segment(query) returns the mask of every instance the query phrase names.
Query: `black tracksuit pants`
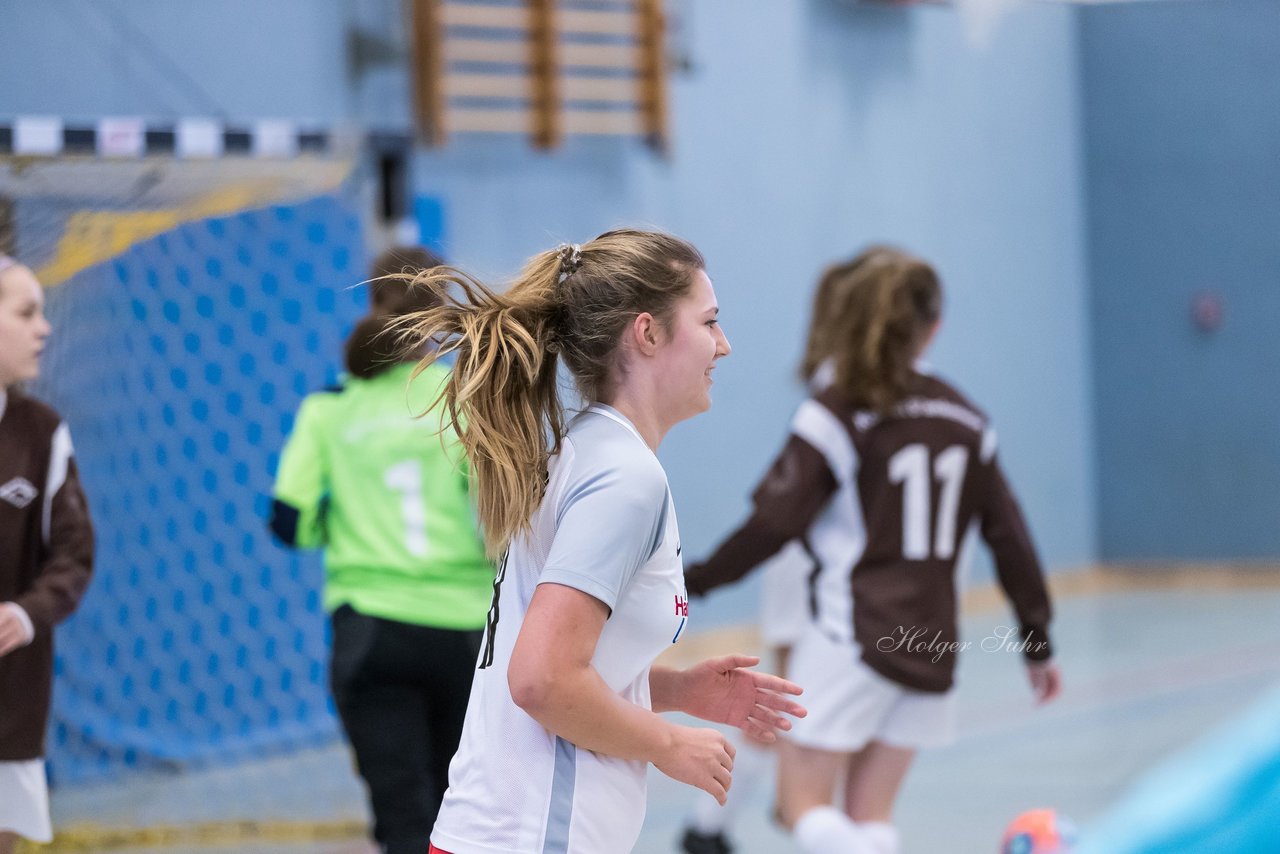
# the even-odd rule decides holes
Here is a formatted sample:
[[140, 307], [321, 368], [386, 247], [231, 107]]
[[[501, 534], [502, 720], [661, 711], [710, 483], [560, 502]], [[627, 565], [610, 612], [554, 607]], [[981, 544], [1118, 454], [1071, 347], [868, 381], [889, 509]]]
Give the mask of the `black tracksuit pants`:
[[424, 853], [447, 785], [448, 764], [457, 749], [483, 631], [458, 631], [409, 624], [363, 615], [346, 604], [332, 614], [331, 687], [341, 721], [355, 754], [359, 773], [367, 785], [374, 819], [374, 837], [386, 854]]

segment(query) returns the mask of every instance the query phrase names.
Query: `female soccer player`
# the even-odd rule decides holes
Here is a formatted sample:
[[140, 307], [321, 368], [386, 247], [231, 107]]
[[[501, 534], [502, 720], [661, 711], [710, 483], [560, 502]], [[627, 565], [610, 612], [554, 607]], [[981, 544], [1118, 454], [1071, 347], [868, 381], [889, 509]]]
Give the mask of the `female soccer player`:
[[[937, 329], [941, 313], [941, 288], [932, 267], [910, 256], [888, 254], [869, 260], [856, 273], [832, 311], [844, 333], [832, 343], [832, 385], [801, 405], [793, 420], [791, 436], [754, 494], [754, 514], [702, 564], [691, 568], [686, 583], [695, 595], [739, 578], [790, 540], [801, 536], [818, 565], [811, 584], [815, 618], [792, 652], [790, 675], [808, 690], [811, 715], [798, 723], [780, 751], [779, 811], [804, 851], [884, 854], [898, 850], [890, 812], [917, 749], [946, 743], [954, 730], [953, 677], [957, 639], [956, 555], [963, 534], [974, 521], [994, 553], [999, 580], [1021, 622], [1017, 645], [1025, 655], [1032, 687], [1040, 702], [1051, 700], [1061, 689], [1047, 634], [1051, 608], [1041, 570], [1022, 516], [997, 462], [995, 433], [985, 415], [948, 384], [916, 366]], [[845, 792], [841, 809], [833, 806], [836, 790]]]
[[475, 524], [462, 448], [435, 411], [429, 422], [413, 417], [434, 398], [449, 372], [435, 364], [410, 384], [416, 358], [400, 356], [391, 332], [393, 317], [373, 314], [357, 324], [346, 344], [348, 379], [341, 388], [308, 396], [303, 402], [279, 465], [271, 527], [286, 546], [325, 548], [324, 608], [331, 613], [333, 636], [330, 679], [337, 709], [368, 790], [374, 821], [373, 834], [385, 854], [424, 853], [448, 780], [448, 766], [460, 739], [473, 666], [480, 647], [494, 575]]
[[[808, 580], [816, 565], [799, 540], [793, 540], [763, 565], [758, 627], [777, 674], [786, 677], [791, 649], [804, 632], [810, 620]], [[835, 310], [845, 291], [856, 278], [856, 272], [869, 261], [901, 252], [885, 245], [872, 244], [847, 261], [831, 266], [824, 272], [814, 292], [810, 322], [798, 376], [813, 395], [830, 386], [835, 371], [832, 357], [842, 336]], [[680, 842], [684, 854], [733, 854], [728, 833], [741, 805], [749, 799], [756, 786], [768, 780], [765, 771], [772, 745], [760, 743], [748, 738], [737, 745], [736, 766], [740, 770], [738, 786], [723, 807], [708, 797], [698, 797]], [[690, 587], [692, 596], [699, 592]]]
[[52, 328], [43, 313], [43, 289], [30, 269], [0, 254], [0, 854], [13, 852], [18, 835], [41, 843], [52, 840], [48, 794], [43, 758], [53, 682], [53, 628], [75, 609], [89, 581], [93, 558], [93, 533], [67, 426], [53, 409], [19, 392], [17, 384], [38, 377], [39, 357]]
[[[804, 709], [787, 697], [800, 689], [777, 677], [747, 671], [758, 659], [741, 655], [712, 659], [684, 671], [651, 666], [656, 656], [681, 636], [688, 617], [677, 524], [666, 476], [654, 453], [670, 427], [709, 408], [713, 368], [731, 349], [718, 323], [716, 298], [699, 252], [682, 240], [660, 233], [624, 230], [534, 256], [508, 292], [500, 295], [457, 271], [439, 270], [419, 278], [444, 296], [451, 282], [465, 295], [418, 317], [412, 336], [440, 342], [440, 350], [458, 357], [443, 399], [473, 464], [479, 513], [489, 550], [502, 558], [485, 643], [472, 687], [461, 746], [450, 769], [450, 786], [432, 836], [433, 850], [461, 854], [628, 852], [638, 836], [644, 815], [646, 764], [723, 799], [731, 783], [733, 748], [717, 730], [672, 724], [654, 712], [677, 710], [770, 737]], [[572, 373], [587, 408], [567, 425], [556, 385], [560, 359]]]

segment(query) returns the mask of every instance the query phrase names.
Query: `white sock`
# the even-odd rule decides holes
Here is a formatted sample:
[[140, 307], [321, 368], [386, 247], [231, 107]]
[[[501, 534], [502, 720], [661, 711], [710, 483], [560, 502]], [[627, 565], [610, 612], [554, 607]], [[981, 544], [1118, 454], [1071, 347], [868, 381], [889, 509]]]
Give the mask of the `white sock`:
[[898, 830], [892, 824], [885, 822], [860, 822], [856, 825], [862, 830], [872, 850], [877, 854], [898, 854], [900, 845]]
[[812, 809], [804, 813], [794, 827], [793, 835], [800, 849], [807, 854], [880, 854], [881, 850], [877, 847], [860, 826], [839, 810], [830, 805]]
[[732, 775], [732, 783], [726, 804], [723, 808], [711, 795], [699, 792], [690, 824], [699, 833], [709, 835], [725, 833], [744, 804], [748, 803], [761, 784], [773, 781], [772, 751], [745, 737], [731, 738], [737, 748]]

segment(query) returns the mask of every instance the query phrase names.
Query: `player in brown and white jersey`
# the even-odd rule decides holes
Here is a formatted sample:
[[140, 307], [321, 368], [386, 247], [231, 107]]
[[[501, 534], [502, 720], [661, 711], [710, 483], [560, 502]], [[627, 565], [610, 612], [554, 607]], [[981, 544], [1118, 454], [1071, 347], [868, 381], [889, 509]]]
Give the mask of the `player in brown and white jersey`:
[[[887, 255], [859, 270], [834, 310], [845, 333], [835, 346], [833, 384], [799, 406], [786, 444], [753, 495], [755, 511], [705, 562], [688, 569], [686, 587], [695, 595], [738, 579], [798, 536], [815, 561], [809, 588], [813, 621], [793, 651], [788, 676], [805, 688], [810, 716], [796, 724], [780, 755], [779, 812], [804, 852], [896, 852], [897, 834], [891, 823], [892, 805], [917, 749], [950, 742], [954, 729], [953, 673], [958, 648], [956, 563], [962, 537], [975, 524], [994, 553], [998, 580], [1013, 605], [1021, 626], [1009, 645], [1024, 653], [1034, 693], [1042, 703], [1057, 695], [1061, 684], [1047, 635], [1051, 611], [1042, 571], [1021, 513], [999, 466], [995, 433], [985, 415], [947, 383], [917, 368], [917, 361], [936, 331], [941, 315], [941, 288], [932, 267], [907, 255]], [[845, 791], [843, 809], [834, 806], [835, 791]]]
[[38, 376], [38, 359], [51, 328], [43, 313], [43, 290], [29, 269], [0, 254], [0, 854], [11, 854], [19, 836], [46, 843], [52, 839], [43, 755], [53, 679], [53, 626], [72, 613], [88, 583], [93, 555], [93, 534], [67, 427], [51, 408], [19, 392], [16, 384]]
[[[774, 663], [774, 672], [785, 677], [792, 647], [796, 644], [810, 623], [810, 600], [808, 580], [817, 564], [799, 537], [791, 541], [758, 568], [762, 574], [758, 623], [761, 639]], [[846, 289], [857, 281], [857, 272], [870, 262], [903, 253], [885, 244], [871, 244], [846, 261], [829, 266], [818, 281], [812, 300], [811, 316], [803, 354], [798, 372], [800, 380], [813, 395], [827, 389], [833, 380], [835, 343], [843, 337], [834, 308], [840, 303]], [[732, 854], [729, 830], [741, 805], [750, 800], [756, 786], [767, 782], [767, 767], [771, 762], [773, 745], [748, 738], [738, 739], [735, 766], [740, 772], [732, 792], [723, 806], [711, 797], [697, 796], [680, 842], [683, 854]]]

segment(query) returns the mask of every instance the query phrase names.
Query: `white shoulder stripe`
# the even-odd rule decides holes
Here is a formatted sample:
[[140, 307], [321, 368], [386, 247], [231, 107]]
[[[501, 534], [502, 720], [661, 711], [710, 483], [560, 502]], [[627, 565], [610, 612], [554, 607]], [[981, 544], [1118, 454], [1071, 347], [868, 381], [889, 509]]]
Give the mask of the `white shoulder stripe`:
[[845, 427], [831, 411], [814, 400], [810, 399], [803, 402], [797, 410], [790, 425], [792, 433], [810, 444], [823, 454], [832, 473], [840, 483], [847, 483], [854, 475], [857, 463], [857, 452]]
[[44, 542], [49, 543], [51, 527], [52, 501], [65, 482], [70, 460], [74, 452], [69, 429], [65, 422], [61, 422], [53, 433], [48, 473], [43, 499], [43, 509], [42, 530]]
[[997, 448], [997, 439], [996, 432], [993, 427], [987, 426], [983, 432], [981, 449], [980, 454], [981, 462], [985, 464], [990, 463], [993, 458]]

